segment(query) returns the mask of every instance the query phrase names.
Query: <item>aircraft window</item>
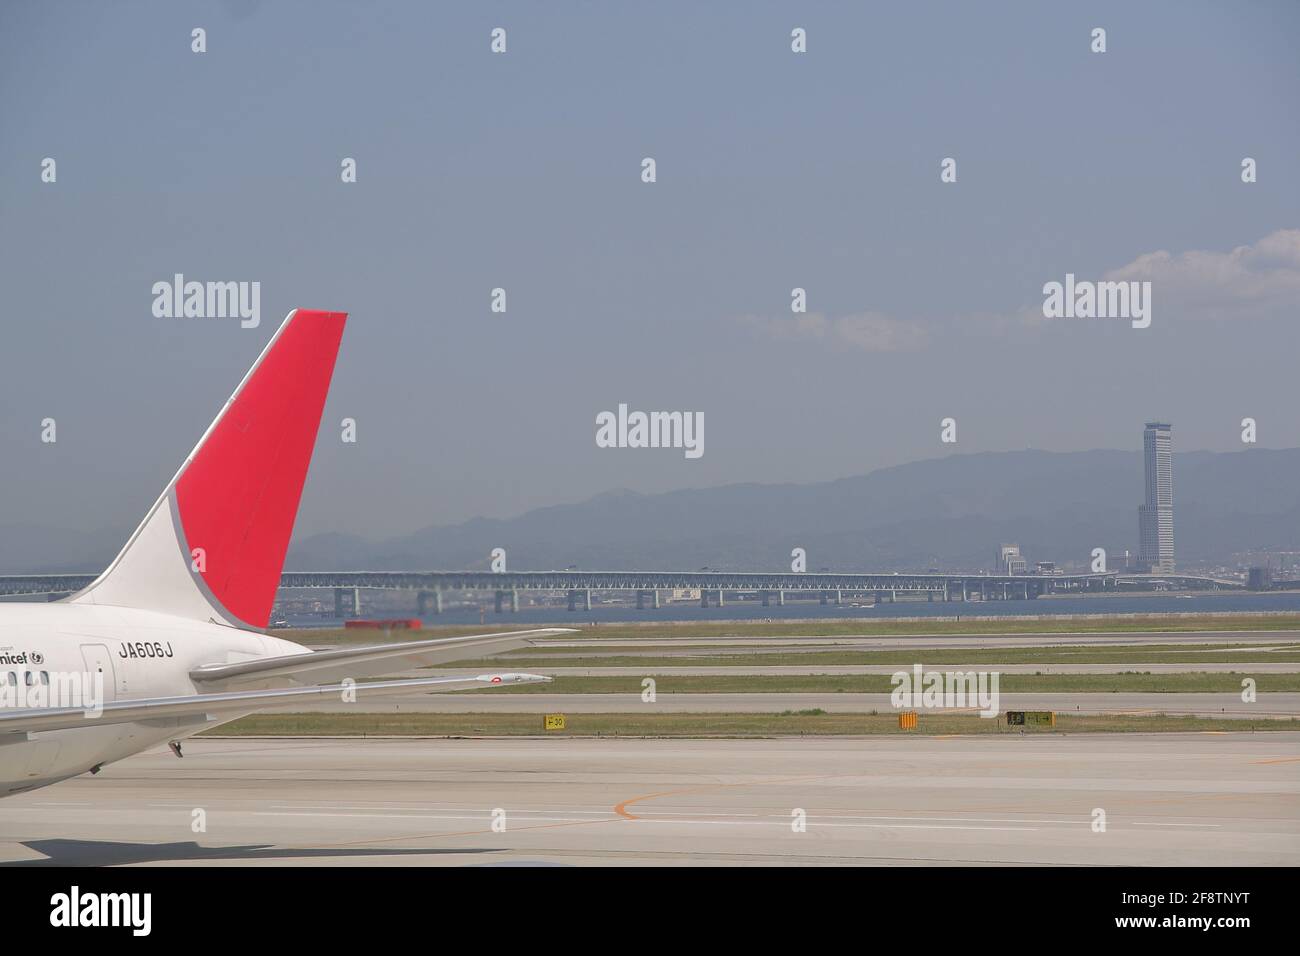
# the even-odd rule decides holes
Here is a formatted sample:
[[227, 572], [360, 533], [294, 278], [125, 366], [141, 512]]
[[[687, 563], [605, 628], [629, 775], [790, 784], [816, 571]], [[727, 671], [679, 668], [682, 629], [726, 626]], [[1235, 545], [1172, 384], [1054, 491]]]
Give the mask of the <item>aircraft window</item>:
[[24, 674], [24, 679], [26, 686], [30, 687], [33, 686], [34, 681], [34, 677], [33, 672], [27, 670]]
[[50, 682], [49, 679], [49, 675], [48, 671], [40, 671], [40, 684], [48, 686]]
[[17, 677], [15, 672], [8, 672], [7, 679], [8, 677], [8, 683], [12, 686], [17, 686]]

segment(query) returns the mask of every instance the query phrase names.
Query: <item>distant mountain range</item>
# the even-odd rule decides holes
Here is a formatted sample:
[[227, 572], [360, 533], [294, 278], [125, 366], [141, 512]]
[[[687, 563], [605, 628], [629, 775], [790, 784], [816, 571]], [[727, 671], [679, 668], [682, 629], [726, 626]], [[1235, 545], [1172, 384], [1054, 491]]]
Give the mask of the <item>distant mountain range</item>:
[[[857, 477], [810, 484], [739, 484], [650, 495], [617, 490], [580, 503], [542, 508], [508, 519], [477, 519], [378, 541], [347, 534], [317, 534], [293, 542], [285, 567], [293, 570], [486, 569], [492, 548], [503, 547], [512, 570], [583, 569], [788, 569], [794, 546], [808, 551], [808, 570], [978, 569], [991, 566], [999, 543], [1017, 542], [1028, 559], [1083, 564], [1094, 547], [1105, 547], [1117, 567], [1126, 548], [1136, 552], [1137, 510], [1143, 491], [1141, 453], [1102, 450], [1074, 453], [1027, 451], [958, 455], [887, 468]], [[1300, 550], [1300, 449], [1255, 449], [1232, 453], [1188, 452], [1174, 458], [1176, 555], [1180, 563], [1226, 560], [1234, 552], [1249, 550]], [[0, 572], [99, 569], [110, 560], [130, 529], [90, 535], [26, 525], [0, 528]]]
[[[346, 535], [317, 535], [294, 543], [287, 565], [295, 569], [484, 569], [492, 547], [505, 547], [511, 569], [751, 569], [787, 569], [792, 547], [806, 548], [809, 569], [857, 570], [990, 567], [1000, 542], [1017, 542], [1029, 559], [1084, 563], [1094, 547], [1107, 547], [1114, 567], [1126, 548], [1137, 551], [1137, 508], [1143, 493], [1141, 453], [1105, 450], [1074, 453], [1027, 451], [952, 456], [879, 470], [863, 476], [813, 484], [742, 484], [650, 495], [614, 491], [580, 503], [543, 508], [506, 520], [478, 519], [377, 542]], [[1300, 550], [1300, 450], [1252, 450], [1234, 453], [1190, 452], [1175, 456], [1175, 541], [1179, 561], [1224, 561], [1233, 552], [1253, 549]]]

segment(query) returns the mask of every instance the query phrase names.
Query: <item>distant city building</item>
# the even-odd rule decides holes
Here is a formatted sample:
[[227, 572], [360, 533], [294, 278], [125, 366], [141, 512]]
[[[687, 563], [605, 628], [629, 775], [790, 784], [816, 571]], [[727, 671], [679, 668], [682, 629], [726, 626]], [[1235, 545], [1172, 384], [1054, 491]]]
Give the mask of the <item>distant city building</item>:
[[1036, 563], [1037, 574], [1053, 574], [1057, 573], [1056, 563], [1052, 561], [1040, 561]]
[[1140, 570], [1169, 574], [1174, 568], [1172, 465], [1171, 426], [1165, 423], [1147, 423], [1144, 432], [1145, 503], [1139, 507], [1139, 545], [1138, 566]]
[[997, 566], [1000, 573], [1013, 574], [1024, 574], [1027, 570], [1027, 561], [1021, 554], [1018, 544], [1004, 544], [999, 548]]
[[1248, 581], [1247, 586], [1249, 590], [1258, 591], [1263, 591], [1270, 590], [1273, 585], [1273, 580], [1272, 569], [1268, 567], [1251, 567], [1248, 572]]

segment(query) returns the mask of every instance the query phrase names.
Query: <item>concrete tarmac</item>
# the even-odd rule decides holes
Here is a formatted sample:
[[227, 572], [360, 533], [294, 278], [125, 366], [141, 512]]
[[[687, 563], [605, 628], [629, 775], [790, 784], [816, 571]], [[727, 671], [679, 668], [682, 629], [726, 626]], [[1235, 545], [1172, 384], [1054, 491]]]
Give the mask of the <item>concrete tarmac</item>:
[[168, 864], [179, 865], [990, 865], [1300, 865], [1300, 733], [1056, 736], [935, 738], [815, 738], [759, 740], [493, 739], [195, 739], [186, 743], [184, 760], [154, 750], [47, 789], [0, 800], [0, 860], [20, 865]]
[[657, 634], [643, 638], [599, 638], [599, 628], [584, 630], [583, 637], [542, 642], [548, 656], [562, 657], [639, 656], [666, 656], [665, 651], [694, 656], [755, 653], [809, 653], [844, 650], [982, 649], [987, 648], [1069, 646], [1092, 647], [1148, 645], [1165, 645], [1196, 650], [1198, 645], [1251, 644], [1243, 653], [1267, 652], [1300, 643], [1300, 631], [1242, 631], [1061, 633], [999, 635], [817, 636], [745, 636], [702, 638], [674, 637]]
[[[539, 641], [547, 655], [562, 659], [566, 657], [635, 656], [672, 656], [665, 651], [705, 657], [717, 654], [824, 652], [829, 650], [972, 649], [1013, 647], [1171, 645], [1196, 650], [1195, 644], [1251, 644], [1243, 653], [1269, 652], [1282, 647], [1300, 645], [1300, 630], [1274, 631], [1103, 632], [1056, 632], [1037, 634], [989, 635], [823, 636], [742, 636], [702, 638], [674, 637], [661, 631], [649, 631], [646, 638], [601, 638], [600, 627], [583, 629], [580, 637]], [[356, 645], [355, 640], [345, 645], [319, 640], [308, 645], [316, 649]], [[498, 630], [515, 629], [503, 625]]]
[[[910, 667], [897, 665], [693, 665], [686, 663], [678, 665], [568, 667], [510, 663], [509, 658], [498, 658], [499, 670], [524, 670], [535, 674], [572, 677], [665, 675], [669, 676], [834, 675], [890, 675]], [[1232, 673], [1251, 674], [1300, 672], [1300, 662], [1256, 662], [1234, 663], [1166, 663], [1090, 664], [976, 664], [944, 666], [942, 670], [995, 670], [1003, 674], [1078, 674], [1105, 675], [1148, 672], [1154, 674], [1193, 673]], [[483, 667], [402, 671], [392, 676], [409, 677], [476, 675], [486, 672]]]
[[[265, 713], [655, 713], [776, 713], [787, 710], [821, 709], [830, 712], [864, 713], [874, 710], [887, 713], [895, 711], [888, 693], [668, 693], [661, 686], [653, 703], [643, 702], [639, 693], [611, 694], [565, 694], [486, 692], [463, 694], [432, 694], [395, 699], [362, 699], [350, 704], [339, 700], [318, 700], [273, 710]], [[1061, 713], [1096, 714], [1115, 713], [1189, 715], [1242, 718], [1300, 716], [1300, 693], [1260, 693], [1256, 703], [1244, 704], [1237, 693], [1001, 693], [999, 710], [1053, 710]]]

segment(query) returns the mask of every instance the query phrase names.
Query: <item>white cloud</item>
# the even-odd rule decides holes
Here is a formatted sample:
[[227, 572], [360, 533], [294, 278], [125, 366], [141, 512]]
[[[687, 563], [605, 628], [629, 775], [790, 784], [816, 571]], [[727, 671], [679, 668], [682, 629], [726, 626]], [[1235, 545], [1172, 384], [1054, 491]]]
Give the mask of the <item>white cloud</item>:
[[[1193, 250], [1175, 254], [1163, 250], [1142, 254], [1132, 261], [1099, 277], [1109, 281], [1150, 281], [1156, 321], [1176, 321], [1183, 318], [1209, 319], [1261, 318], [1283, 315], [1300, 309], [1300, 229], [1283, 229], [1227, 252]], [[785, 317], [743, 316], [738, 321], [755, 333], [777, 341], [818, 342], [830, 347], [845, 347], [870, 352], [899, 352], [925, 349], [937, 335], [942, 340], [997, 338], [1060, 322], [1043, 316], [1041, 300], [1004, 314], [973, 312], [941, 318], [934, 317], [902, 320], [874, 311], [832, 318], [818, 312]], [[1097, 276], [1078, 273], [1077, 280], [1097, 280]], [[1060, 281], [1064, 275], [1046, 276], [1043, 281]]]
[[1177, 314], [1198, 317], [1231, 318], [1273, 315], [1300, 306], [1300, 229], [1277, 230], [1252, 245], [1239, 246], [1229, 252], [1190, 251], [1175, 255], [1163, 250], [1141, 255], [1131, 263], [1107, 273], [1105, 279], [1151, 281], [1153, 298], [1158, 310], [1177, 309]]

